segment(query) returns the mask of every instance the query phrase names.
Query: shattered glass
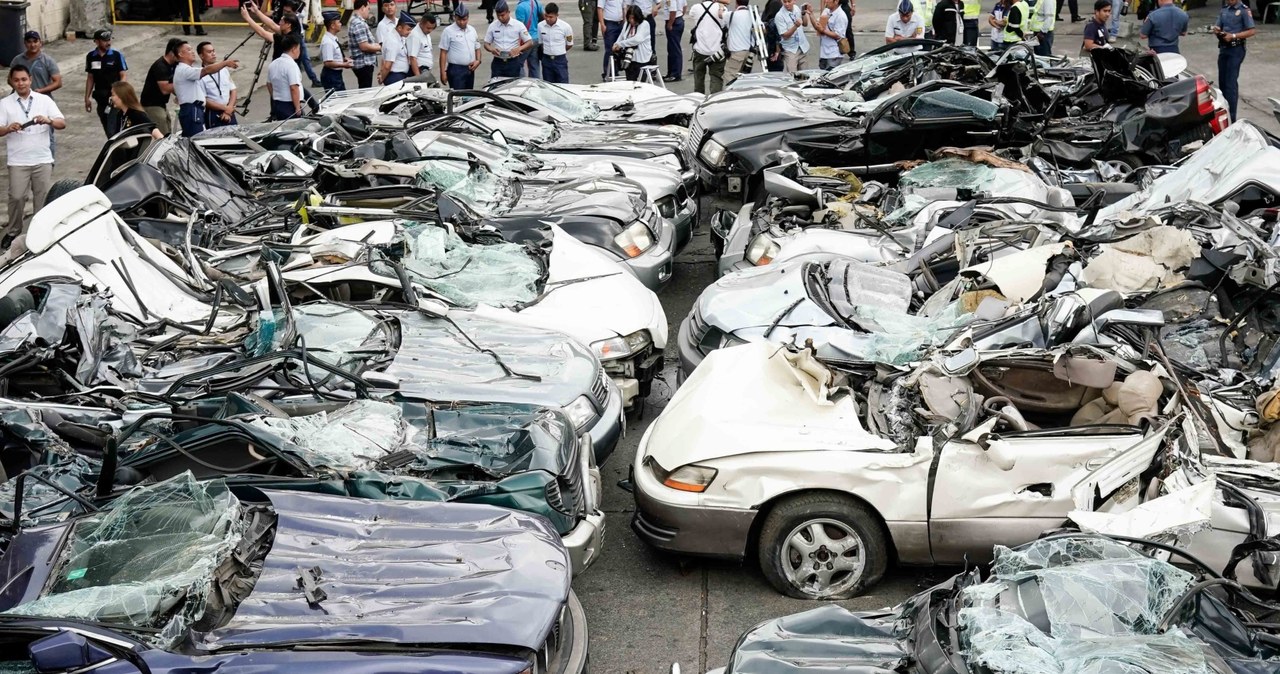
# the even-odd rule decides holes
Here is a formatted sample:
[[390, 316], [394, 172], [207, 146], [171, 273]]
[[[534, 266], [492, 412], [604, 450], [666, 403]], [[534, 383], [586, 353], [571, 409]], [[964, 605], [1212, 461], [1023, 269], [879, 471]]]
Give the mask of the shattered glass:
[[453, 232], [440, 227], [411, 224], [407, 226], [405, 234], [408, 251], [401, 264], [416, 280], [454, 304], [469, 307], [480, 304], [507, 307], [528, 303], [538, 297], [543, 273], [541, 266], [521, 245], [511, 243], [469, 244]]
[[975, 314], [962, 312], [958, 304], [952, 304], [935, 316], [925, 317], [872, 306], [857, 306], [849, 316], [849, 320], [860, 325], [875, 325], [879, 331], [871, 333], [846, 332], [829, 339], [828, 344], [847, 358], [897, 365], [905, 365], [918, 359], [923, 351], [947, 341], [954, 332], [974, 320]]
[[293, 307], [293, 317], [298, 335], [304, 340], [308, 353], [335, 366], [346, 369], [366, 356], [384, 356], [391, 347], [391, 337], [384, 321], [376, 319], [373, 315], [351, 308], [335, 304], [323, 303]]
[[113, 502], [109, 508], [75, 522], [47, 587], [39, 598], [10, 609], [6, 614], [78, 619], [137, 627], [162, 628], [155, 642], [168, 644], [204, 616], [208, 596], [214, 589], [214, 571], [231, 557], [231, 553], [244, 534], [241, 505], [220, 480], [197, 482], [188, 472], [152, 486], [136, 488]]
[[404, 446], [409, 430], [398, 405], [372, 400], [359, 400], [351, 403], [332, 413], [320, 412], [316, 414], [288, 418], [264, 417], [251, 421], [250, 425], [262, 429], [296, 445], [296, 449], [311, 466], [347, 470], [372, 470], [378, 461]]
[[0, 353], [8, 353], [28, 344], [39, 343], [45, 345], [55, 345], [62, 342], [69, 315], [73, 312], [80, 294], [80, 286], [76, 284], [50, 284], [41, 306], [17, 317], [0, 332]]
[[[27, 472], [56, 484], [68, 491], [75, 492], [96, 481], [101, 467], [97, 461], [75, 452], [65, 452], [56, 464], [41, 464], [30, 468]], [[33, 525], [60, 516], [63, 510], [62, 505], [69, 505], [65, 494], [37, 479], [28, 477], [24, 480], [22, 498], [22, 525]], [[12, 520], [17, 488], [16, 476], [0, 485], [0, 516]]]
[[428, 160], [423, 162], [417, 178], [421, 185], [437, 189], [467, 204], [475, 209], [482, 215], [490, 215], [505, 209], [506, 203], [505, 195], [510, 191], [507, 180], [493, 173], [477, 162], [438, 160]]
[[947, 158], [922, 164], [902, 174], [899, 183], [901, 188], [943, 188], [993, 194], [1017, 193], [1025, 188], [1027, 179], [1023, 172], [1010, 169], [999, 169], [986, 164], [982, 164], [958, 158]]
[[528, 80], [537, 83], [530, 86], [524, 91], [523, 96], [531, 100], [557, 111], [576, 122], [588, 122], [597, 118], [601, 112], [594, 103], [573, 94], [559, 87], [534, 80]]
[[920, 94], [911, 104], [910, 111], [917, 119], [940, 119], [964, 115], [987, 121], [995, 120], [999, 110], [998, 105], [963, 93], [954, 89], [945, 88]]

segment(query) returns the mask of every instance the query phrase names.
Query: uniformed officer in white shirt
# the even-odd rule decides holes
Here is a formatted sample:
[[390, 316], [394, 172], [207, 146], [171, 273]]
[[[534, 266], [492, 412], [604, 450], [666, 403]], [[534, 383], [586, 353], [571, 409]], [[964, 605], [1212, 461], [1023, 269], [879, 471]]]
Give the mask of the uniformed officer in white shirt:
[[[230, 70], [225, 68], [204, 76], [200, 80], [203, 86], [205, 95], [205, 128], [212, 128], [237, 124], [235, 110], [237, 94], [236, 86]], [[210, 66], [218, 61], [216, 49], [210, 42], [202, 42], [197, 47], [197, 52], [203, 66]]]
[[195, 51], [190, 43], [183, 42], [177, 53], [178, 62], [175, 66], [172, 83], [179, 107], [178, 116], [183, 135], [189, 137], [196, 135], [205, 129], [205, 91], [201, 79], [206, 75], [217, 72], [227, 67], [236, 68], [239, 64], [238, 60], [225, 60], [203, 67], [198, 67]]
[[388, 40], [395, 36], [399, 12], [396, 0], [381, 0], [380, 5], [381, 17], [376, 27], [375, 33], [378, 40], [379, 44], [383, 45], [384, 50], [380, 58], [386, 59], [385, 51]]
[[469, 10], [460, 2], [455, 5], [453, 22], [443, 30], [439, 47], [441, 71], [441, 83], [456, 89], [474, 89], [475, 71], [481, 63], [481, 53], [475, 28], [469, 26]]
[[303, 95], [301, 73], [296, 61], [300, 53], [300, 41], [297, 35], [287, 34], [280, 37], [281, 55], [271, 62], [268, 68], [268, 80], [267, 85], [271, 99], [271, 110], [272, 120], [278, 121], [301, 116]]
[[602, 69], [602, 80], [608, 74], [610, 62], [613, 60], [612, 47], [621, 34], [624, 20], [624, 0], [599, 0], [597, 12], [599, 22], [605, 43], [604, 48], [605, 52]]
[[419, 19], [417, 27], [412, 30], [407, 41], [410, 72], [414, 77], [431, 71], [433, 63], [433, 43], [431, 35], [437, 25], [435, 14], [425, 11]]
[[543, 79], [548, 82], [567, 84], [570, 80], [566, 53], [573, 47], [573, 31], [568, 22], [559, 19], [559, 6], [555, 3], [549, 3], [544, 10], [545, 19], [539, 23], [539, 32], [541, 39], [541, 61]]
[[345, 91], [345, 85], [343, 71], [347, 69], [352, 69], [355, 63], [350, 59], [344, 58], [337, 36], [341, 29], [341, 18], [338, 12], [332, 10], [323, 12], [322, 16], [325, 32], [321, 40], [320, 48], [322, 61], [321, 82], [326, 92], [339, 91]]
[[395, 35], [383, 42], [383, 51], [384, 61], [379, 73], [379, 81], [385, 85], [396, 83], [407, 78], [410, 73], [408, 44], [407, 39], [411, 32], [415, 27], [415, 22], [409, 12], [401, 12], [397, 23]]
[[683, 56], [683, 41], [685, 25], [684, 17], [687, 6], [686, 0], [667, 0], [667, 12], [660, 12], [665, 15], [665, 31], [667, 47], [667, 73], [663, 80], [669, 82], [681, 81], [684, 67]]
[[54, 161], [53, 150], [53, 131], [66, 129], [65, 118], [50, 96], [33, 91], [30, 71], [21, 64], [10, 67], [8, 81], [14, 92], [0, 100], [0, 136], [6, 137], [7, 164], [9, 175], [8, 222], [1, 245], [6, 250], [15, 238], [23, 233], [26, 202], [29, 194], [33, 199], [34, 213], [42, 208], [52, 183]]
[[496, 21], [489, 24], [484, 44], [484, 48], [495, 56], [491, 66], [491, 78], [508, 77], [519, 77], [522, 60], [518, 57], [534, 44], [526, 27], [522, 24], [513, 20], [507, 0], [498, 0], [495, 6]]

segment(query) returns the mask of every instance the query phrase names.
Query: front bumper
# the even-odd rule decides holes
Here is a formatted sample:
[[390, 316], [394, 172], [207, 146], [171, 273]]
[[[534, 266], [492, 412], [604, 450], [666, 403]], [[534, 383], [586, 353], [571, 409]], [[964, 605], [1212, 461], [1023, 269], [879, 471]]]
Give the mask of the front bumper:
[[683, 319], [677, 334], [677, 344], [680, 362], [680, 368], [678, 374], [678, 383], [681, 383], [691, 375], [695, 369], [705, 357], [695, 337], [692, 322], [692, 312]]
[[671, 278], [673, 271], [673, 260], [676, 249], [676, 239], [675, 228], [660, 218], [659, 221], [662, 225], [658, 240], [650, 249], [636, 257], [619, 262], [628, 267], [644, 286], [656, 292]]
[[670, 494], [684, 494], [661, 485], [645, 468], [635, 467], [633, 471], [634, 494], [636, 509], [631, 522], [632, 529], [641, 540], [657, 549], [680, 554], [726, 558], [738, 560], [743, 559], [752, 524], [758, 511], [678, 504], [665, 499]]
[[[562, 541], [568, 551], [574, 576], [578, 575], [594, 562], [603, 548], [605, 529], [605, 514], [597, 510], [585, 516], [568, 534], [562, 536]], [[593, 484], [600, 485], [599, 469], [593, 469], [592, 474]]]

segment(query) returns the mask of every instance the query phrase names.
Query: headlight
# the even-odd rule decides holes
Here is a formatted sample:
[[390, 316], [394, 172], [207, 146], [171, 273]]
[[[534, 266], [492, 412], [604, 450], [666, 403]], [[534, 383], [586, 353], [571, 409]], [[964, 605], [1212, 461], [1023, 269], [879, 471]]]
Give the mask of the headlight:
[[677, 215], [677, 206], [675, 196], [668, 196], [660, 199], [656, 202], [657, 210], [663, 218], [672, 219]]
[[717, 475], [717, 469], [691, 464], [680, 467], [668, 473], [657, 462], [650, 458], [647, 463], [650, 470], [656, 479], [660, 481], [663, 485], [676, 490], [697, 493], [704, 492]]
[[637, 257], [653, 245], [654, 236], [645, 223], [638, 221], [629, 226], [621, 233], [614, 238], [614, 242], [631, 258]]
[[595, 342], [591, 345], [596, 354], [602, 361], [622, 358], [642, 351], [648, 347], [652, 342], [647, 330], [641, 330], [622, 337], [615, 337]]
[[766, 233], [761, 233], [754, 238], [748, 248], [746, 256], [747, 261], [756, 266], [761, 266], [769, 264], [779, 252], [780, 247], [776, 241]]
[[726, 148], [713, 140], [708, 139], [703, 145], [699, 154], [700, 158], [709, 165], [714, 167], [718, 167], [724, 164], [727, 153]]
[[584, 395], [577, 398], [562, 409], [574, 425], [576, 430], [583, 431], [590, 423], [594, 422], [596, 415], [596, 411], [590, 399]]

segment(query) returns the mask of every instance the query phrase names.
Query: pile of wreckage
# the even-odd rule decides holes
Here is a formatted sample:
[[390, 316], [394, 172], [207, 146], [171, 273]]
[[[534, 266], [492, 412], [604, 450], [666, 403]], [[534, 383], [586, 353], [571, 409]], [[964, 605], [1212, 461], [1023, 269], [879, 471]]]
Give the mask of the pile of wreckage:
[[24, 237], [25, 251], [0, 268], [0, 635], [0, 672], [159, 672], [276, 670], [575, 673], [588, 671], [588, 628], [571, 580], [600, 556], [605, 532], [600, 469], [662, 371], [669, 327], [658, 297], [705, 210], [720, 273], [676, 331], [680, 386], [630, 455], [637, 537], [674, 553], [755, 559], [778, 591], [805, 599], [847, 599], [871, 588], [892, 564], [939, 565], [994, 560], [988, 572], [968, 570], [886, 612], [854, 615], [832, 606], [762, 624], [738, 640], [725, 671], [1246, 672], [1279, 671], [1280, 496], [1280, 265], [1276, 264], [1280, 141], [1246, 122], [1227, 126], [1215, 90], [1153, 57], [1115, 50], [1083, 62], [1037, 58], [1019, 47], [993, 61], [986, 54], [923, 42], [869, 53], [824, 75], [750, 78], [704, 100], [633, 82], [564, 87], [520, 78], [452, 92], [416, 81], [334, 95], [312, 117], [153, 140], [145, 128], [110, 138], [85, 180], [58, 184]]

